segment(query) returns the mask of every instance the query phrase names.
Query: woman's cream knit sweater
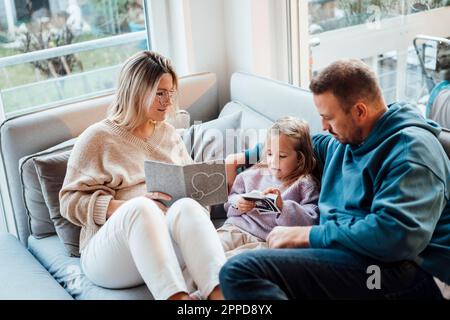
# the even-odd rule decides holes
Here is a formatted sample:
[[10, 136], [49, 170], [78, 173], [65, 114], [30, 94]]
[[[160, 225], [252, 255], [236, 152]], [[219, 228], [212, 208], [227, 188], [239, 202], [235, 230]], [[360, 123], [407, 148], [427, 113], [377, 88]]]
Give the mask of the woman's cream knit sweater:
[[106, 221], [106, 214], [109, 203], [112, 199], [119, 200], [125, 200], [144, 195], [146, 191], [144, 172], [144, 160], [148, 159], [163, 162], [179, 164], [186, 164], [192, 161], [181, 139], [172, 126], [164, 122], [158, 123], [151, 137], [146, 140], [138, 138], [125, 129], [106, 119], [91, 126], [82, 133], [78, 139], [70, 156], [64, 183], [59, 195], [61, 215], [71, 222], [82, 227], [80, 237], [80, 252], [92, 237]]

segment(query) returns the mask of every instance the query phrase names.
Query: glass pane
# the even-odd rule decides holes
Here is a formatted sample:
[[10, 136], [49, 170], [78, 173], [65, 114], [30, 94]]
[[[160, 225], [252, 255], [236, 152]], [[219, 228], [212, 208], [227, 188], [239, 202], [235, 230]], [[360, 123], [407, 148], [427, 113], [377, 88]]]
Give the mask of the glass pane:
[[398, 56], [396, 51], [392, 51], [384, 54], [379, 55], [377, 59], [377, 73], [381, 89], [387, 105], [396, 101], [397, 73], [397, 62]]
[[[445, 18], [449, 8], [438, 9], [450, 5], [450, 0], [434, 1], [404, 0], [400, 1], [382, 0], [309, 0], [309, 14], [311, 42], [310, 51], [310, 68], [313, 75], [332, 62], [344, 58], [355, 58], [364, 60], [377, 73], [384, 96], [387, 103], [401, 100], [417, 104], [423, 104], [433, 87], [446, 77], [450, 77], [450, 48], [441, 42], [439, 46], [436, 41], [429, 42], [421, 40], [419, 46], [419, 56], [423, 55], [424, 68], [419, 64], [418, 55], [412, 47], [413, 43], [412, 36], [420, 30], [427, 36], [441, 37], [450, 35], [439, 31], [435, 34], [433, 30], [445, 30], [448, 23]], [[411, 15], [428, 10], [433, 10], [424, 15], [402, 19], [403, 15]], [[424, 76], [425, 70], [428, 78]]]
[[400, 15], [401, 11], [401, 1], [381, 0], [377, 1], [357, 0], [309, 0], [310, 26], [310, 30], [311, 34], [315, 34], [323, 32], [371, 22], [375, 19], [382, 19]]
[[402, 15], [406, 15], [450, 5], [450, 0], [403, 0], [399, 1], [385, 0], [309, 0], [309, 17], [310, 33], [315, 34], [327, 31], [368, 23], [373, 23], [377, 21]]
[[47, 49], [69, 45], [75, 48], [64, 55], [7, 66], [0, 69], [0, 87], [5, 113], [9, 115], [31, 108], [53, 105], [62, 101], [85, 98], [114, 90], [121, 64], [128, 57], [137, 51], [147, 49], [143, 4], [143, 0], [51, 0], [29, 1], [11, 1], [12, 8], [7, 12], [4, 1], [0, 1], [0, 33], [0, 57], [17, 57], [21, 54], [38, 51], [43, 52]]
[[412, 102], [416, 102], [423, 96], [427, 94], [426, 84], [423, 77], [421, 68], [419, 62], [418, 57], [412, 45], [408, 50], [407, 59], [406, 81], [405, 90], [405, 100]]

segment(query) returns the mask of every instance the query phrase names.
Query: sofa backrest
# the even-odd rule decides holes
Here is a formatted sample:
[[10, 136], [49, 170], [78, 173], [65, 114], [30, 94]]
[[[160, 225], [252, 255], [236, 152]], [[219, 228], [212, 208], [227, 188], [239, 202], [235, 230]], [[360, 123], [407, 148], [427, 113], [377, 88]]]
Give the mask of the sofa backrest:
[[[21, 241], [25, 244], [30, 233], [29, 228], [29, 219], [25, 210], [21, 184], [19, 176], [19, 160], [23, 157], [43, 150], [77, 136], [92, 124], [101, 120], [105, 117], [107, 109], [112, 100], [114, 96], [110, 95], [61, 106], [43, 111], [23, 115], [8, 119], [0, 125], [0, 151], [6, 177], [10, 197], [3, 196], [4, 201], [10, 201], [17, 230], [9, 230], [10, 233], [16, 233]], [[187, 109], [191, 115], [191, 121], [207, 121], [217, 118], [219, 111], [219, 105], [216, 75], [211, 73], [203, 73], [180, 78], [179, 89], [179, 101], [180, 109]]]
[[[253, 147], [256, 143], [265, 141], [266, 129], [276, 120], [283, 116], [290, 116], [299, 117], [305, 120], [309, 123], [311, 133], [313, 134], [322, 132], [321, 119], [314, 105], [311, 92], [282, 82], [245, 73], [238, 72], [232, 75], [230, 83], [230, 102], [225, 105], [220, 114], [220, 117], [240, 111], [242, 112], [242, 128], [248, 131], [244, 133], [248, 141], [244, 142], [244, 148]], [[254, 129], [258, 129], [257, 136], [254, 135]]]
[[[227, 115], [238, 111], [242, 111], [242, 125], [244, 129], [256, 128], [257, 129], [265, 129], [271, 125], [275, 120], [283, 116], [291, 116], [303, 118], [309, 123], [311, 134], [323, 132], [321, 128], [321, 119], [314, 105], [312, 94], [309, 90], [306, 90], [274, 80], [245, 73], [238, 72], [232, 75], [230, 86], [230, 94], [231, 100], [221, 111], [220, 116]], [[439, 137], [439, 140], [443, 147], [448, 157], [450, 158], [450, 129], [443, 129]], [[256, 142], [264, 141], [265, 136], [261, 136], [258, 141], [253, 141], [249, 147]]]

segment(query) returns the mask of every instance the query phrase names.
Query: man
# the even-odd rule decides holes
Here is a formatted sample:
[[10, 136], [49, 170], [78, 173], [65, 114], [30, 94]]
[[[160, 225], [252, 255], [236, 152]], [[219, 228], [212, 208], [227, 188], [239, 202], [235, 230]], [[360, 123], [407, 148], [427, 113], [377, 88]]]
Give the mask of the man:
[[226, 299], [346, 299], [372, 299], [442, 298], [442, 291], [449, 289], [444, 283], [450, 283], [450, 208], [449, 201], [450, 163], [437, 137], [441, 131], [436, 124], [423, 119], [412, 106], [398, 103], [386, 107], [376, 76], [365, 64], [357, 60], [341, 60], [327, 67], [311, 83], [310, 88], [324, 128], [330, 135], [319, 134], [313, 137], [314, 149], [322, 168], [322, 186], [319, 203], [321, 217], [319, 225], [310, 227], [276, 227], [266, 239], [271, 248], [284, 248], [251, 251], [231, 258], [222, 269], [220, 275], [221, 286]]

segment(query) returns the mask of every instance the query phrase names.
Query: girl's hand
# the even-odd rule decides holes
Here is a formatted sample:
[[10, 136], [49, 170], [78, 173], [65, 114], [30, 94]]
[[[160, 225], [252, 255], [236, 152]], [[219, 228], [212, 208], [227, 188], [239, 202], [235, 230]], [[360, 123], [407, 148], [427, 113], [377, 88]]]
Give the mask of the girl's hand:
[[269, 194], [276, 194], [277, 196], [276, 204], [279, 209], [282, 210], [283, 206], [283, 200], [281, 196], [281, 191], [277, 188], [270, 187], [272, 188], [268, 188], [265, 190], [263, 192], [264, 195]]
[[158, 201], [159, 200], [165, 200], [169, 201], [173, 198], [171, 196], [161, 192], [149, 192], [144, 195], [144, 196], [152, 200], [154, 200], [155, 203], [165, 214], [168, 209], [162, 202]]
[[241, 198], [237, 201], [236, 205], [240, 213], [245, 213], [251, 211], [254, 207], [255, 209], [255, 202], [253, 201], [246, 200], [242, 198]]

